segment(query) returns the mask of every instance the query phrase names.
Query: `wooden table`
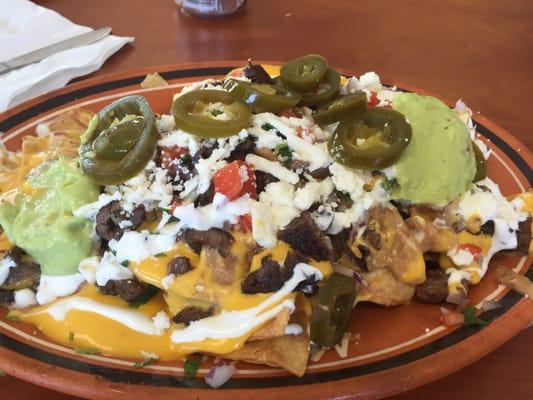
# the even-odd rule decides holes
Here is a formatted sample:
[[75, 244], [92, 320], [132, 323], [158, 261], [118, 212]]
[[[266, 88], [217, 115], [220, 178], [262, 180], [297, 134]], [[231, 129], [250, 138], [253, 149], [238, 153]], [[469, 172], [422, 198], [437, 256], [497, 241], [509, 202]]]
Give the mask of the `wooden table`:
[[[311, 52], [323, 54], [334, 66], [351, 68], [361, 72], [372, 70], [377, 71], [384, 81], [391, 80], [408, 83], [451, 99], [463, 98], [471, 108], [482, 113], [513, 133], [529, 148], [533, 148], [531, 120], [531, 94], [533, 90], [533, 3], [529, 0], [469, 0], [418, 1], [414, 0], [379, 1], [371, 0], [298, 0], [270, 1], [250, 0], [244, 13], [226, 20], [208, 21], [180, 16], [172, 0], [91, 0], [43, 0], [36, 2], [55, 10], [77, 23], [97, 27], [107, 25], [112, 26], [115, 34], [135, 36], [135, 42], [114, 56], [93, 76], [140, 67], [196, 61], [245, 59], [286, 60]], [[533, 328], [523, 332], [496, 351], [473, 365], [444, 379], [393, 398], [397, 400], [440, 399], [527, 399], [533, 392], [531, 373], [533, 354]], [[73, 398], [33, 386], [4, 376], [0, 381], [0, 395], [18, 399], [60, 400]]]

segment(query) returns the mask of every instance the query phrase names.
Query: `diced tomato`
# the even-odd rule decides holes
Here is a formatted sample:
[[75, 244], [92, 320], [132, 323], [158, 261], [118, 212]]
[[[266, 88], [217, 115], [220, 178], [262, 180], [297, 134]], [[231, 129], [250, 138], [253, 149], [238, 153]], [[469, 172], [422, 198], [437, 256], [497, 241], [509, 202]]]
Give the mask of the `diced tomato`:
[[169, 213], [172, 215], [174, 211], [177, 207], [181, 205], [182, 202], [179, 200], [173, 200], [169, 207]]
[[370, 91], [370, 98], [369, 98], [367, 103], [368, 107], [374, 107], [378, 105], [380, 101], [378, 98], [377, 94], [378, 93], [374, 91]]
[[214, 176], [214, 186], [215, 192], [220, 193], [227, 197], [230, 200], [234, 200], [248, 193], [250, 197], [254, 199], [257, 197], [255, 174], [253, 168], [243, 161], [237, 160], [225, 166], [216, 172]]
[[240, 217], [240, 223], [241, 231], [245, 233], [251, 233], [252, 231], [252, 219], [251, 214], [245, 214]]
[[294, 109], [290, 108], [292, 109], [287, 109], [283, 110], [280, 114], [280, 116], [290, 118], [290, 117], [297, 118], [301, 118], [301, 115], [297, 113]]
[[164, 169], [168, 169], [174, 160], [178, 159], [183, 155], [189, 153], [187, 148], [175, 145], [173, 146], [166, 146], [160, 147], [160, 159], [161, 165]]
[[478, 246], [473, 244], [462, 244], [458, 246], [459, 251], [460, 250], [465, 250], [469, 252], [473, 255], [477, 257], [478, 256], [482, 253], [482, 249]]
[[295, 129], [296, 135], [302, 138], [303, 138], [310, 135], [311, 131], [311, 129], [307, 127], [296, 127]]

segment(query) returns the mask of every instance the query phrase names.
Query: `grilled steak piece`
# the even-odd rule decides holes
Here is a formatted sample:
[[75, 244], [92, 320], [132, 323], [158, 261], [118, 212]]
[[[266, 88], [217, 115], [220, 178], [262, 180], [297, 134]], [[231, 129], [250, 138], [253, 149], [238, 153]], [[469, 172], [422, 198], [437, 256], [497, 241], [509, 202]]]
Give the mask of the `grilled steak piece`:
[[103, 286], [98, 286], [101, 291], [106, 294], [111, 295], [117, 296], [129, 302], [139, 297], [149, 291], [148, 286], [142, 283], [135, 279], [126, 279], [122, 280], [110, 280]]
[[215, 194], [214, 187], [213, 183], [211, 183], [207, 191], [199, 195], [194, 201], [195, 207], [204, 206], [208, 205], [208, 204], [212, 203]]
[[121, 206], [119, 201], [115, 200], [100, 209], [96, 216], [96, 225], [95, 230], [98, 236], [107, 241], [114, 239], [119, 240], [125, 231], [137, 228], [142, 222], [145, 216], [145, 210], [144, 205], [137, 206], [131, 213], [127, 213]]
[[448, 281], [446, 273], [438, 265], [434, 268], [428, 268], [426, 271], [426, 281], [416, 286], [415, 297], [418, 301], [426, 303], [441, 303], [445, 302], [448, 295]]
[[232, 162], [237, 160], [244, 161], [247, 155], [254, 152], [256, 146], [254, 140], [247, 138], [237, 145], [231, 153], [227, 159], [228, 163]]
[[0, 305], [2, 305], [6, 306], [11, 305], [14, 301], [14, 291], [0, 289]]
[[259, 64], [253, 64], [251, 60], [249, 60], [248, 65], [244, 68], [243, 72], [245, 77], [250, 79], [253, 83], [266, 84], [272, 84], [276, 83], [273, 80], [263, 67]]
[[22, 256], [25, 254], [24, 250], [18, 247], [13, 247], [5, 253], [4, 258], [7, 257], [11, 258], [14, 262], [14, 263], [18, 265], [20, 264], [22, 260]]
[[334, 253], [331, 240], [327, 235], [323, 234], [313, 220], [309, 212], [304, 212], [299, 217], [294, 219], [282, 230], [278, 231], [278, 238], [291, 245], [291, 247], [312, 258], [318, 261], [332, 260]]
[[39, 265], [31, 261], [19, 262], [16, 267], [9, 269], [9, 273], [5, 281], [0, 287], [1, 289], [12, 290], [18, 290], [30, 288], [31, 289], [35, 289], [39, 286], [41, 274], [41, 271]]
[[5, 253], [4, 258], [10, 258], [17, 266], [9, 269], [8, 275], [2, 285], [0, 285], [0, 289], [11, 290], [17, 290], [29, 288], [36, 289], [40, 282], [41, 272], [39, 265], [30, 260], [23, 261], [23, 257], [25, 254], [24, 250], [18, 247], [14, 247]]
[[189, 258], [180, 256], [173, 258], [168, 264], [168, 274], [181, 275], [186, 273], [193, 269], [192, 268]]
[[494, 234], [495, 226], [494, 221], [490, 220], [480, 226], [480, 233], [491, 236]]
[[203, 310], [199, 308], [191, 306], [192, 307], [186, 307], [173, 317], [172, 321], [178, 324], [183, 322], [186, 326], [190, 324], [190, 322], [202, 319], [208, 317], [212, 315], [212, 310]]
[[309, 172], [310, 175], [314, 178], [320, 180], [324, 179], [330, 176], [331, 176], [329, 169], [329, 167], [322, 167]]
[[531, 238], [532, 230], [532, 218], [530, 217], [527, 219], [519, 223], [518, 230], [516, 234], [517, 236], [517, 247], [515, 251], [521, 254], [526, 255], [528, 254]]
[[[296, 251], [289, 251], [286, 258], [284, 262], [283, 275], [283, 280], [284, 282], [288, 280], [292, 277], [295, 266], [300, 263], [309, 263], [309, 258]], [[300, 291], [306, 294], [310, 295], [315, 293], [318, 288], [318, 280], [314, 274], [303, 281], [299, 283], [295, 290], [296, 291]]]
[[186, 243], [199, 255], [204, 245], [218, 250], [223, 257], [227, 257], [230, 253], [230, 248], [234, 240], [233, 236], [229, 232], [216, 228], [212, 228], [206, 231], [202, 231], [193, 229], [188, 229], [183, 236]]
[[280, 181], [279, 180], [279, 179], [269, 173], [257, 170], [255, 172], [256, 182], [256, 186], [257, 194], [258, 194], [264, 191], [266, 186], [271, 183]]
[[265, 293], [277, 291], [283, 286], [285, 280], [280, 265], [269, 257], [264, 257], [261, 261], [262, 265], [260, 268], [248, 274], [245, 279], [241, 283], [241, 292], [248, 294]]

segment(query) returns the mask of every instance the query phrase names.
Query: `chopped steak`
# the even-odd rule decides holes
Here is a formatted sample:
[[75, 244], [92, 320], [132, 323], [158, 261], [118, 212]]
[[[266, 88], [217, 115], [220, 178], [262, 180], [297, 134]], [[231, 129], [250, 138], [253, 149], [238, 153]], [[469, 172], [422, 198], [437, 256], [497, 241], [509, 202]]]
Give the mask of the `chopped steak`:
[[329, 167], [323, 167], [314, 170], [310, 172], [310, 175], [314, 178], [320, 180], [324, 179], [330, 176], [331, 176], [331, 174], [329, 170]]
[[212, 228], [207, 231], [203, 231], [192, 229], [188, 229], [184, 234], [184, 241], [198, 254], [200, 253], [204, 245], [218, 250], [223, 257], [227, 257], [230, 253], [230, 248], [234, 240], [233, 236], [228, 232], [218, 228]]
[[244, 68], [243, 72], [245, 77], [249, 79], [254, 83], [265, 84], [272, 84], [276, 83], [273, 80], [263, 67], [259, 64], [253, 64], [251, 60], [249, 60], [248, 65]]
[[[300, 263], [309, 263], [309, 258], [296, 251], [289, 251], [286, 258], [284, 262], [283, 277], [283, 281], [286, 281], [292, 277], [295, 266]], [[296, 291], [300, 291], [306, 294], [314, 294], [318, 288], [319, 279], [314, 275], [308, 277], [303, 281], [299, 283], [295, 290]]]
[[266, 186], [271, 183], [277, 182], [280, 180], [277, 178], [269, 173], [257, 170], [255, 172], [256, 182], [256, 186], [257, 194], [258, 194], [264, 191]]
[[494, 235], [495, 227], [494, 221], [490, 220], [480, 226], [480, 233], [491, 236]]
[[190, 262], [189, 258], [180, 256], [173, 258], [168, 264], [168, 274], [181, 275], [186, 273], [192, 270], [191, 262]]
[[283, 286], [284, 278], [280, 265], [269, 257], [264, 257], [261, 261], [262, 265], [260, 268], [248, 274], [245, 279], [241, 283], [241, 292], [248, 294], [265, 293], [277, 291]]
[[196, 207], [205, 206], [211, 203], [212, 203], [214, 196], [215, 192], [214, 189], [214, 185], [211, 183], [207, 191], [201, 194], [196, 198], [194, 203]]
[[15, 264], [19, 265], [21, 263], [22, 257], [25, 253], [23, 249], [19, 247], [13, 247], [5, 253], [4, 257], [8, 257], [12, 259], [13, 260]]
[[514, 251], [519, 254], [527, 255], [530, 246], [532, 231], [533, 226], [531, 217], [530, 217], [524, 221], [520, 222], [516, 233], [517, 239], [517, 246]]
[[16, 268], [10, 268], [9, 273], [4, 283], [0, 286], [2, 289], [13, 290], [28, 289], [26, 288], [36, 289], [40, 282], [41, 272], [39, 265], [31, 261], [19, 262]]
[[190, 306], [192, 307], [186, 307], [173, 317], [172, 321], [178, 324], [181, 323], [188, 325], [193, 321], [199, 320], [211, 316], [213, 311], [209, 310], [203, 310], [197, 307]]
[[[289, 251], [284, 262], [285, 276], [286, 274], [285, 280], [287, 280], [291, 278], [295, 266], [300, 263], [307, 263], [309, 262], [309, 258], [302, 254], [297, 251]], [[289, 273], [290, 270], [290, 275]]]
[[9, 305], [13, 303], [14, 301], [14, 291], [0, 289], [0, 305]]
[[339, 260], [343, 255], [343, 254], [347, 256], [350, 261], [357, 262], [355, 259], [356, 258], [352, 251], [348, 245], [350, 231], [349, 227], [335, 235], [331, 235], [329, 236], [331, 240], [334, 252], [333, 261]]
[[428, 303], [441, 303], [445, 302], [448, 295], [448, 289], [447, 274], [438, 266], [435, 268], [428, 268], [426, 271], [426, 281], [416, 286], [415, 298], [421, 302]]
[[294, 219], [282, 230], [278, 231], [278, 238], [289, 244], [295, 249], [308, 256], [318, 261], [323, 261], [333, 259], [333, 247], [330, 238], [321, 232], [313, 220], [309, 212], [304, 212], [298, 217]]
[[228, 163], [237, 160], [244, 161], [247, 155], [254, 152], [256, 146], [254, 140], [247, 138], [238, 144], [235, 148], [231, 153], [227, 159]]
[[117, 296], [127, 301], [131, 301], [144, 294], [149, 290], [148, 286], [142, 283], [135, 279], [125, 279], [123, 280], [110, 280], [103, 286], [98, 286], [101, 291], [106, 294], [111, 295]]
[[[131, 213], [127, 213], [121, 206], [119, 201], [115, 200], [100, 209], [96, 216], [96, 225], [95, 230], [98, 236], [107, 241], [114, 239], [119, 240], [122, 236], [125, 230], [131, 230], [136, 228], [143, 222], [145, 215], [145, 209], [143, 204], [136, 207]], [[127, 227], [123, 227], [126, 223]]]
[[216, 141], [212, 140], [206, 140], [202, 141], [201, 146], [199, 149], [192, 158], [192, 162], [195, 164], [200, 159], [205, 159], [209, 158], [214, 150], [218, 145]]

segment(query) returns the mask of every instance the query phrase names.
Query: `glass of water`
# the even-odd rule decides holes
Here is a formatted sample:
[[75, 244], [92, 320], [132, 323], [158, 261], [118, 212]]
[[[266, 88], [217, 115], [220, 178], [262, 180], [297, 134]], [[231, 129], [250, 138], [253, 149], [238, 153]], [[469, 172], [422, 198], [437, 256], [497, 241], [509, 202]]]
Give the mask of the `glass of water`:
[[208, 18], [215, 18], [229, 16], [234, 14], [240, 10], [245, 6], [247, 0], [175, 0], [178, 6], [184, 14], [192, 16]]

